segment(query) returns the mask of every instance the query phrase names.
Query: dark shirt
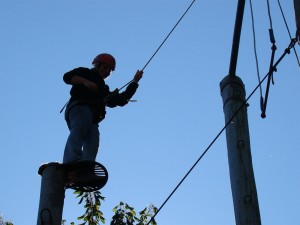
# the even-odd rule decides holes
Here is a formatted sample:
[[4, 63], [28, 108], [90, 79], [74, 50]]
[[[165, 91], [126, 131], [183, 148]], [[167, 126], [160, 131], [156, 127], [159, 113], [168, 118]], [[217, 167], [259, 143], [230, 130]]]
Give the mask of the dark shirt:
[[[94, 118], [94, 122], [98, 123], [99, 122], [104, 119], [106, 113], [105, 108], [106, 106], [111, 107], [122, 106], [126, 105], [131, 98], [135, 93], [138, 87], [138, 84], [132, 81], [127, 87], [125, 91], [118, 93], [117, 91], [111, 92], [108, 85], [106, 85], [102, 77], [93, 69], [80, 67], [72, 70], [64, 74], [63, 79], [66, 84], [70, 84], [72, 85], [70, 92], [71, 97], [69, 103], [78, 102], [78, 104], [84, 104], [90, 106], [93, 113]], [[71, 84], [71, 80], [76, 75], [86, 79], [96, 84], [98, 88], [97, 91], [90, 91], [87, 87], [82, 84], [77, 84], [75, 85]]]

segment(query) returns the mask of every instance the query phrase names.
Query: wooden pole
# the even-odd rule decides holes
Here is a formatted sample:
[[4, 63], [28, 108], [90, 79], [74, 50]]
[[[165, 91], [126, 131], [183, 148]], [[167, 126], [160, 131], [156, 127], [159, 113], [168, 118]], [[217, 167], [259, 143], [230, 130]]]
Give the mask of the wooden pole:
[[257, 193], [252, 163], [252, 159], [250, 145], [250, 139], [247, 115], [247, 105], [244, 106], [234, 118], [234, 116], [245, 101], [245, 91], [243, 81], [238, 77], [229, 75], [221, 81], [220, 85], [226, 124], [231, 118], [232, 120], [226, 128], [226, 134], [229, 166], [231, 185], [234, 207], [236, 225], [260, 225], [261, 223], [260, 216]]
[[253, 169], [250, 145], [250, 139], [247, 112], [246, 104], [238, 113], [238, 111], [245, 101], [245, 89], [242, 80], [236, 76], [236, 70], [242, 26], [245, 4], [245, 0], [238, 0], [231, 55], [229, 70], [229, 75], [224, 78], [221, 82], [220, 85], [226, 124], [232, 119], [226, 129], [226, 134], [229, 166], [231, 185], [235, 215], [236, 225], [261, 225], [261, 223], [257, 193]]
[[244, 12], [245, 4], [245, 0], [238, 0], [238, 4], [237, 7], [235, 24], [233, 38], [231, 56], [229, 70], [229, 75], [236, 75], [236, 69], [238, 56], [240, 40], [241, 32], [242, 28], [242, 24]]
[[59, 163], [50, 163], [40, 167], [39, 173], [42, 177], [40, 197], [39, 208], [38, 212], [37, 225], [61, 225], [63, 208], [64, 203], [65, 189], [64, 185], [66, 177], [65, 173], [61, 167]]

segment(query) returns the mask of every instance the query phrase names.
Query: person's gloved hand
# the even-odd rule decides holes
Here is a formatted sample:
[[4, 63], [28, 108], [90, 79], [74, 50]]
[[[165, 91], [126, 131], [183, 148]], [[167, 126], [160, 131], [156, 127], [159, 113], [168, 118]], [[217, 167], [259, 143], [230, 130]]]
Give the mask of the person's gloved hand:
[[137, 70], [137, 71], [134, 77], [133, 82], [138, 83], [140, 79], [141, 79], [143, 75], [143, 71]]

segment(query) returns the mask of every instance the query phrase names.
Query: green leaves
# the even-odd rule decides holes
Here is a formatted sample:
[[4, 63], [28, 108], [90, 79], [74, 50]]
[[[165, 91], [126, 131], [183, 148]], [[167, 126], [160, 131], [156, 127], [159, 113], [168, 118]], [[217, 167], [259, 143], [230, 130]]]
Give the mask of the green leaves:
[[113, 208], [113, 212], [115, 213], [110, 224], [111, 225], [146, 225], [150, 220], [152, 225], [157, 225], [153, 217], [157, 211], [157, 208], [152, 205], [139, 212], [139, 218], [137, 215], [133, 207], [130, 207], [128, 204], [121, 202], [117, 206]]
[[[153, 217], [157, 213], [157, 208], [152, 204], [145, 208], [137, 214], [134, 208], [127, 204], [121, 201], [118, 205], [113, 208], [114, 215], [111, 220], [110, 225], [148, 225], [148, 223], [152, 225], [157, 225], [157, 224]], [[78, 225], [99, 225], [100, 223], [105, 224], [105, 219], [100, 209], [101, 201], [105, 201], [105, 197], [103, 197], [99, 191], [91, 192], [85, 192], [75, 191], [74, 193], [79, 200], [78, 204], [84, 204], [85, 213], [77, 218], [77, 219], [82, 222]], [[66, 221], [64, 220], [62, 224], [64, 225]], [[70, 225], [75, 225], [73, 221]]]
[[0, 225], [13, 225], [13, 223], [9, 221], [6, 221], [0, 214]]
[[82, 204], [84, 202], [85, 213], [81, 216], [80, 215], [77, 219], [82, 221], [84, 222], [78, 225], [97, 225], [100, 223], [105, 223], [105, 217], [104, 219], [103, 214], [100, 210], [101, 203], [101, 199], [102, 201], [106, 198], [104, 197], [103, 197], [99, 191], [91, 192], [85, 192], [75, 191], [74, 194], [76, 194], [78, 199], [79, 197], [80, 199], [78, 204]]

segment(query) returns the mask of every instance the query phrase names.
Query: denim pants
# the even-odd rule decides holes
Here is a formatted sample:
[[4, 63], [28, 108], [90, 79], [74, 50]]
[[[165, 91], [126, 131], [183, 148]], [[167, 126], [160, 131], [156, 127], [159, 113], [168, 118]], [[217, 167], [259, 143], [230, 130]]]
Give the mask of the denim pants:
[[98, 124], [93, 123], [93, 117], [91, 109], [85, 105], [78, 105], [74, 104], [76, 105], [71, 105], [66, 108], [65, 114], [68, 127], [70, 131], [65, 147], [63, 159], [63, 163], [66, 163], [78, 160], [91, 160], [95, 161], [97, 154], [99, 146], [99, 141], [100, 141]]

